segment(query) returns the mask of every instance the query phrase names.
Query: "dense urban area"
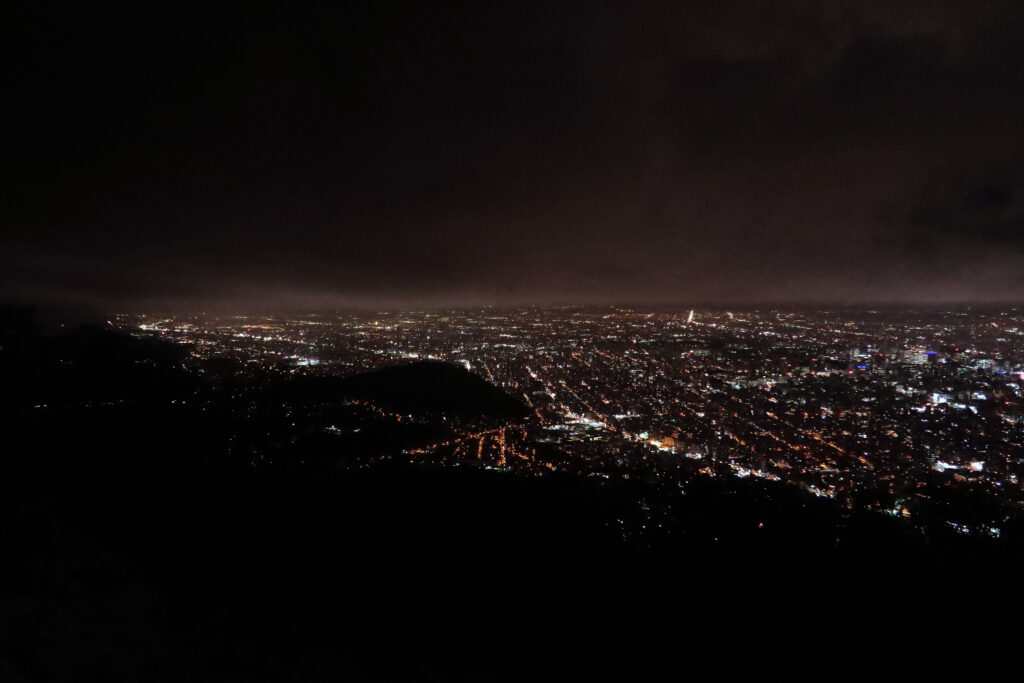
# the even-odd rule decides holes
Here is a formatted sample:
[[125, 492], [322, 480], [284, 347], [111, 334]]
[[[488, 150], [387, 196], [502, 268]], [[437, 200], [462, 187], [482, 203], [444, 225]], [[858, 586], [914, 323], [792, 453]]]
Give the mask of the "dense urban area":
[[[785, 482], [849, 509], [872, 510], [908, 521], [941, 519], [946, 532], [999, 539], [1003, 525], [1020, 511], [1024, 493], [1024, 315], [1015, 309], [984, 311], [745, 311], [526, 308], [306, 316], [118, 315], [110, 324], [135, 336], [164, 339], [186, 345], [185, 366], [226, 386], [248, 419], [231, 438], [231, 448], [257, 466], [297, 448], [299, 462], [320, 452], [343, 468], [393, 460], [541, 474], [557, 471], [604, 479], [631, 479], [681, 487], [704, 478], [754, 478]], [[340, 412], [328, 401], [265, 405], [266, 400], [246, 402], [246, 388], [277, 379], [348, 377], [383, 367], [445, 360], [483, 378], [526, 406], [522, 416], [498, 422], [434, 411], [406, 412], [362, 398], [346, 399]], [[445, 432], [415, 431], [415, 438], [396, 443], [386, 425], [412, 427], [443, 420]], [[651, 510], [648, 522], [658, 525], [658, 510]]]

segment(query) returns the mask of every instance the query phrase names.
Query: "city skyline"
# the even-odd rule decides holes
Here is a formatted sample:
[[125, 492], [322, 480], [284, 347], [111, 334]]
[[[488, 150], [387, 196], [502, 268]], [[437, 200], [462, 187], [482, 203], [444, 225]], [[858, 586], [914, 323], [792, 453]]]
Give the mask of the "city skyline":
[[[237, 389], [287, 383], [342, 381], [318, 399], [290, 403], [283, 423], [270, 406], [243, 393], [235, 412], [265, 426], [258, 443], [288, 443], [304, 463], [326, 459], [342, 469], [398, 462], [447, 468], [468, 466], [532, 477], [553, 473], [684, 487], [706, 479], [752, 479], [786, 484], [834, 502], [850, 514], [869, 512], [905, 518], [922, 534], [956, 533], [999, 539], [1002, 525], [1016, 518], [1022, 502], [1024, 419], [1024, 315], [1011, 311], [690, 311], [531, 307], [527, 308], [289, 316], [120, 314], [111, 323], [113, 329], [141, 338], [181, 344], [191, 371]], [[430, 376], [429, 363], [446, 363], [503, 390], [526, 411], [503, 414], [498, 423], [447, 413], [439, 396], [436, 409], [397, 410], [387, 395], [351, 397], [342, 378], [413, 372]], [[289, 467], [289, 449], [260, 447], [248, 453], [254, 467]], [[392, 443], [393, 432], [444, 422], [445, 430], [431, 437], [414, 437], [400, 449]], [[645, 510], [647, 522], [671, 508], [668, 503]], [[643, 536], [641, 529], [623, 528], [625, 536]], [[238, 448], [251, 438], [239, 433]]]

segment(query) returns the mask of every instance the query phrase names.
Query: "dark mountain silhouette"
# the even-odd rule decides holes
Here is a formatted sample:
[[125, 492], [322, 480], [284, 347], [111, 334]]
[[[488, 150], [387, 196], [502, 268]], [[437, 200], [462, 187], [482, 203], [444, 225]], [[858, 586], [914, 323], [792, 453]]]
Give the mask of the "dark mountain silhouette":
[[347, 396], [367, 399], [396, 410], [426, 413], [452, 413], [469, 416], [476, 415], [512, 418], [523, 417], [528, 413], [527, 409], [502, 391], [478, 376], [456, 365], [433, 361], [427, 361], [401, 366], [394, 366], [346, 378], [340, 382], [339, 389]]
[[0, 397], [0, 404], [10, 412], [39, 404], [53, 407], [71, 404], [104, 401], [136, 401], [147, 402], [169, 400], [172, 396], [187, 396], [196, 390], [197, 379], [181, 365], [188, 349], [180, 345], [135, 338], [93, 325], [50, 331], [36, 323], [33, 311], [28, 308], [0, 307], [0, 370], [5, 388]]
[[344, 399], [361, 399], [398, 412], [422, 415], [456, 415], [462, 417], [510, 421], [523, 418], [529, 413], [526, 407], [487, 381], [457, 365], [435, 361], [424, 361], [405, 365], [392, 366], [343, 378], [300, 377], [282, 388], [287, 397], [294, 400], [330, 401]]

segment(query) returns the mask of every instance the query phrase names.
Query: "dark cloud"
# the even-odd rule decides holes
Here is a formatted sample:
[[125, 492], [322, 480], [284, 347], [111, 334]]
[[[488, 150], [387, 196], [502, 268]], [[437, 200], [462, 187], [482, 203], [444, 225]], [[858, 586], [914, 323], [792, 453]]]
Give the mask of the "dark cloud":
[[7, 230], [0, 283], [7, 297], [68, 299], [118, 307], [144, 303], [327, 306], [549, 301], [1004, 300], [1022, 296], [1022, 191], [1024, 96], [1024, 9], [1015, 2], [543, 3], [346, 3], [304, 9], [264, 3], [105, 7], [31, 3], [14, 11], [5, 57], [10, 143], [5, 163], [2, 215]]
[[909, 243], [924, 243], [930, 251], [954, 248], [961, 251], [983, 248], [997, 248], [1011, 252], [1024, 253], [1024, 166], [1016, 168], [1002, 168], [979, 175], [958, 174], [927, 184], [905, 214], [898, 217], [897, 232]]

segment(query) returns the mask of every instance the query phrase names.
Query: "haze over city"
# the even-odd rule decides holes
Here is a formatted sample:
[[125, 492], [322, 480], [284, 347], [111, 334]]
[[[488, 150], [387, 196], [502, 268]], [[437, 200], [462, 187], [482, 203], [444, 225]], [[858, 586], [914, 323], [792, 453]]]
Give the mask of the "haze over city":
[[440, 7], [360, 2], [293, 12], [271, 4], [102, 9], [26, 3], [15, 13], [7, 67], [12, 136], [5, 157], [4, 245], [0, 284], [9, 299], [76, 302], [93, 309], [136, 307], [287, 309], [639, 302], [706, 304], [1008, 302], [1024, 297], [1024, 162], [1021, 6], [1014, 2], [599, 3], [451, 3]]

